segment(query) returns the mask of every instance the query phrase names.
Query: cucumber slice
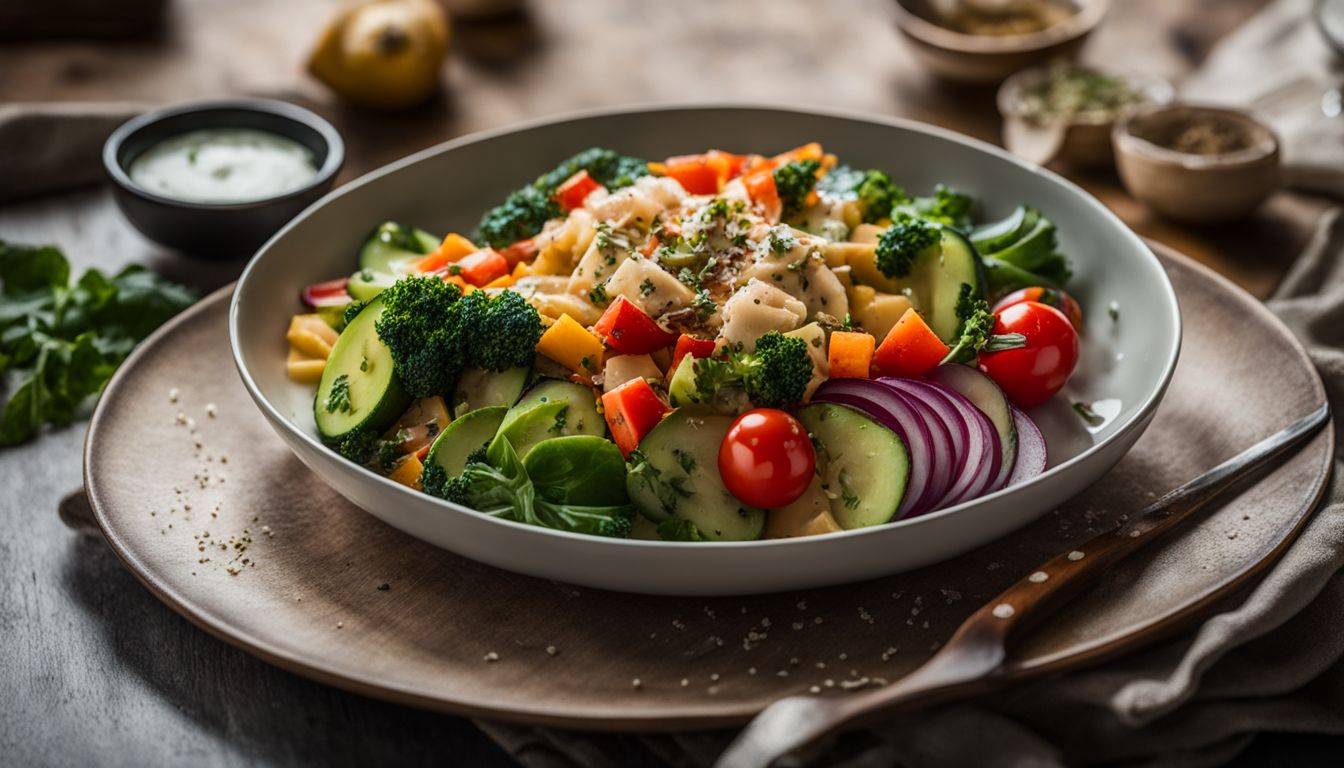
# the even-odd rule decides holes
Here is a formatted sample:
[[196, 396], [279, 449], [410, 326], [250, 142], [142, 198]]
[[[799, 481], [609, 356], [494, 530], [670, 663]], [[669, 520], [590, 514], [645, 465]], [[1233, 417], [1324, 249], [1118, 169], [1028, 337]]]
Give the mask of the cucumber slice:
[[314, 405], [314, 416], [319, 433], [327, 443], [335, 443], [359, 431], [380, 433], [392, 424], [410, 404], [411, 399], [404, 391], [394, 373], [391, 353], [377, 335], [375, 324], [384, 309], [381, 301], [374, 301], [364, 307], [342, 332], [331, 352], [319, 383]]
[[910, 470], [908, 450], [896, 433], [857, 410], [833, 403], [814, 403], [798, 411], [797, 416], [812, 437], [817, 451], [817, 469], [835, 521], [845, 530], [887, 523], [894, 519], [904, 497]]
[[520, 367], [498, 372], [489, 371], [478, 368], [469, 368], [462, 373], [455, 387], [452, 402], [452, 413], [463, 414], [482, 408], [492, 406], [511, 406], [518, 401], [531, 376], [531, 368]]
[[361, 249], [358, 262], [361, 270], [370, 270], [374, 272], [394, 273], [393, 262], [402, 261], [429, 253], [438, 248], [441, 239], [425, 231], [389, 221], [381, 225], [374, 231]]
[[399, 279], [399, 275], [386, 272], [379, 272], [369, 269], [361, 269], [353, 274], [347, 283], [347, 291], [354, 300], [361, 301], [369, 301], [375, 298]]
[[674, 517], [692, 521], [708, 540], [750, 540], [760, 538], [767, 516], [764, 510], [746, 507], [727, 490], [720, 478], [717, 461], [720, 445], [732, 422], [732, 417], [682, 408], [669, 415], [646, 436], [638, 448], [642, 458], [627, 476], [627, 490], [631, 500], [645, 517], [658, 522]]
[[605, 423], [597, 411], [595, 397], [591, 389], [576, 383], [552, 379], [547, 379], [535, 385], [506, 413], [495, 439], [508, 439], [521, 460], [537, 444], [548, 438], [571, 435], [591, 435], [600, 437], [605, 434]]
[[1019, 205], [1009, 216], [997, 222], [989, 224], [975, 230], [970, 237], [973, 246], [982, 254], [994, 252], [1010, 245], [1035, 226], [1039, 213], [1034, 209]]
[[943, 228], [941, 252], [937, 258], [921, 259], [912, 278], [920, 288], [925, 317], [931, 328], [946, 343], [952, 343], [960, 329], [961, 322], [956, 314], [956, 306], [962, 283], [970, 284], [977, 294], [983, 295], [985, 290], [983, 268], [976, 250], [962, 235], [949, 228]]
[[983, 294], [985, 289], [984, 269], [976, 250], [966, 238], [952, 229], [944, 227], [939, 244], [918, 254], [910, 274], [900, 278], [887, 278], [879, 271], [871, 255], [860, 257], [850, 263], [855, 278], [885, 293], [905, 294], [935, 332], [946, 343], [953, 343], [961, 323], [956, 314], [956, 305], [962, 283], [970, 283], [978, 293]]
[[450, 478], [461, 474], [469, 454], [489, 443], [497, 432], [507, 410], [503, 405], [483, 408], [466, 413], [452, 421], [434, 441], [425, 459], [425, 465], [435, 463], [442, 467]]
[[1037, 216], [1034, 225], [1023, 233], [1021, 237], [1004, 248], [992, 251], [996, 258], [1030, 271], [1034, 271], [1043, 267], [1055, 255], [1057, 246], [1056, 230], [1054, 224], [1044, 217]]
[[1015, 464], [1017, 453], [1017, 436], [1011, 407], [1005, 395], [995, 382], [978, 370], [967, 365], [947, 364], [936, 367], [930, 377], [935, 382], [959, 392], [987, 416], [998, 434], [1002, 453], [1001, 472], [989, 489], [996, 490], [1004, 485]]

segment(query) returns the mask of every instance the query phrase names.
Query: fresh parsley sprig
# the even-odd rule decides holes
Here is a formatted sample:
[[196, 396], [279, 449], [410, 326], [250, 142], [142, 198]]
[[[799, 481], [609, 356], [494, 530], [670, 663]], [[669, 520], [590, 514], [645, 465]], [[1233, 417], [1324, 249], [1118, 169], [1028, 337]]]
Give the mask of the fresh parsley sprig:
[[198, 298], [193, 290], [166, 280], [141, 266], [130, 266], [110, 278], [94, 268], [87, 271], [72, 285], [70, 266], [63, 254], [53, 246], [26, 246], [0, 241], [0, 374], [7, 374], [9, 396], [0, 414], [0, 446], [12, 446], [33, 438], [44, 424], [64, 426], [78, 418], [138, 342]]

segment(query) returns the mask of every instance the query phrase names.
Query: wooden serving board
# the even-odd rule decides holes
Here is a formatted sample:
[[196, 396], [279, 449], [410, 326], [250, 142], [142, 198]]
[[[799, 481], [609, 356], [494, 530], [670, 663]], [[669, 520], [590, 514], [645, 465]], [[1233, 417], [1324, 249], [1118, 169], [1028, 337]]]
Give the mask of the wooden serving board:
[[[1297, 341], [1263, 306], [1222, 278], [1173, 252], [1159, 249], [1180, 298], [1185, 322], [1183, 355], [1170, 390], [1147, 433], [1116, 469], [1081, 496], [1026, 528], [966, 555], [919, 571], [847, 586], [747, 598], [665, 598], [602, 592], [508, 573], [461, 558], [404, 535], [352, 506], [307, 471], [270, 430], [235, 376], [227, 335], [228, 289], [216, 293], [162, 330], [126, 363], [104, 395], [89, 430], [85, 459], [86, 489], [99, 524], [115, 551], [150, 590], [197, 625], [267, 661], [306, 676], [368, 695], [473, 716], [596, 730], [675, 730], [741, 724], [779, 696], [816, 689], [834, 695], [897, 678], [925, 659], [967, 615], [1038, 562], [1109, 527], [1114, 521], [1321, 404], [1325, 392]], [[1332, 463], [1332, 426], [1256, 485], [1122, 567], [1018, 648], [1015, 677], [1073, 667], [1153, 641], [1263, 569], [1289, 543], [1320, 498]]]

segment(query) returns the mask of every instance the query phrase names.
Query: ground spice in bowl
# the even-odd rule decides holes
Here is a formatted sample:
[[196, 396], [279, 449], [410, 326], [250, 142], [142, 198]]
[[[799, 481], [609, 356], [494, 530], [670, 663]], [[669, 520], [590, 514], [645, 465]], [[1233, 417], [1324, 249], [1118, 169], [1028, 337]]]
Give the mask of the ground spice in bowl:
[[1144, 137], [1156, 144], [1179, 153], [1205, 156], [1226, 154], [1249, 148], [1253, 142], [1245, 123], [1225, 119], [1216, 114], [1204, 113], [1190, 116], [1189, 121], [1183, 124], [1176, 123], [1169, 125], [1158, 135]]

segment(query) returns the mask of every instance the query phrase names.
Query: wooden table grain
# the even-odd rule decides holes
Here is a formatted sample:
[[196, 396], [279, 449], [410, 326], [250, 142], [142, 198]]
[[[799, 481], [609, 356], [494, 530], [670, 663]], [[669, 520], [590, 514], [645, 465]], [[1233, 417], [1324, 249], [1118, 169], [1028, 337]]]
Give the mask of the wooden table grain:
[[[468, 132], [581, 108], [637, 102], [743, 99], [852, 109], [917, 118], [995, 141], [998, 129], [992, 91], [946, 88], [919, 70], [892, 29], [886, 0], [637, 2], [633, 0], [534, 1], [526, 14], [489, 22], [458, 23], [443, 94], [414, 115], [387, 115], [342, 107], [302, 72], [302, 58], [336, 0], [176, 0], [161, 36], [139, 42], [7, 42], [0, 50], [0, 102], [85, 100], [158, 102], [226, 95], [265, 95], [303, 103], [332, 118], [349, 143], [344, 180], [422, 147]], [[80, 484], [83, 428], [79, 424], [0, 454], [0, 746], [1, 765], [332, 765], [415, 764], [506, 765], [509, 758], [467, 722], [363, 699], [280, 672], [203, 634], [153, 599], [97, 540], [64, 529], [55, 513], [57, 501]], [[1163, 222], [1126, 197], [1111, 173], [1077, 179], [1141, 234], [1166, 242], [1223, 272], [1258, 296], [1268, 295], [1302, 245], [1323, 203], [1283, 192], [1247, 221], [1195, 231]], [[147, 243], [120, 218], [105, 190], [95, 189], [0, 209], [0, 240], [58, 243], [79, 267], [145, 263], [206, 290], [232, 280], [240, 265], [199, 265]], [[1259, 8], [1264, 0], [1124, 0], [1085, 53], [1088, 60], [1177, 79], [1193, 67], [1216, 40]], [[632, 747], [630, 765], [649, 759]]]

